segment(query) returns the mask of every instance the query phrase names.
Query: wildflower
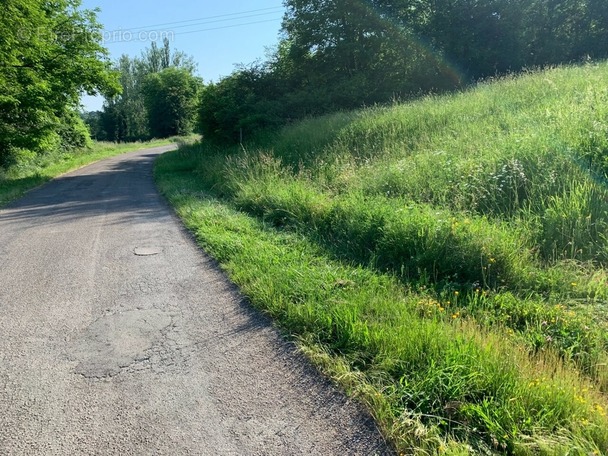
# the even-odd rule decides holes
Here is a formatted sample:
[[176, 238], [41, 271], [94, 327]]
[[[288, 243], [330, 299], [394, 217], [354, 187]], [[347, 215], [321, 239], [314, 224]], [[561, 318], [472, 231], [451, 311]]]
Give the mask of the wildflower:
[[578, 284], [575, 282], [571, 282], [571, 287], [576, 287]]

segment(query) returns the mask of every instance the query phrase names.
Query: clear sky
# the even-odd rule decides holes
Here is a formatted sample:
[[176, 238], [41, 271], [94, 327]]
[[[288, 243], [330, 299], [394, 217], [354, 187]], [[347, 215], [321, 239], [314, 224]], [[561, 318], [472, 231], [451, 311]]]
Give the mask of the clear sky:
[[[193, 56], [198, 65], [198, 73], [206, 82], [215, 81], [233, 71], [236, 64], [249, 63], [265, 57], [266, 49], [278, 44], [281, 21], [285, 10], [281, 0], [250, 0], [246, 1], [232, 0], [213, 1], [169, 0], [83, 0], [83, 9], [101, 8], [98, 18], [104, 27], [104, 44], [110, 50], [112, 60], [116, 60], [123, 54], [138, 56], [154, 40], [162, 41], [162, 36], [167, 36], [171, 41], [172, 48]], [[86, 111], [100, 109], [103, 99], [84, 96], [83, 103]]]

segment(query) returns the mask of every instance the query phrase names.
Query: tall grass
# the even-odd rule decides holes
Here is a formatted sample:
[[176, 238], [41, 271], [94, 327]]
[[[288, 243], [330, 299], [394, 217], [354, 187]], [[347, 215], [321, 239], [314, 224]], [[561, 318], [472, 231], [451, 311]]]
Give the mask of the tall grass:
[[608, 388], [608, 274], [605, 268], [608, 257], [608, 190], [604, 182], [608, 166], [608, 64], [556, 69], [487, 83], [465, 93], [423, 99], [417, 102], [311, 119], [286, 129], [276, 137], [230, 150], [203, 143], [162, 159], [156, 168], [161, 183], [206, 247], [222, 262], [255, 303], [269, 312], [305, 343], [312, 356], [368, 402], [397, 446], [407, 452], [482, 451], [516, 454], [590, 454], [607, 451], [606, 392]]

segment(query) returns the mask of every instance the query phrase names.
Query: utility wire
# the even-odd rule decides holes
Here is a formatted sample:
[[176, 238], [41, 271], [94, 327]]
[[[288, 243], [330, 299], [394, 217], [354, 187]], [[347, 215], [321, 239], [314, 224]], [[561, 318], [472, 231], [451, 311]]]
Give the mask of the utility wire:
[[[242, 19], [247, 19], [255, 17], [266, 16], [278, 13], [276, 12], [268, 12], [264, 13], [261, 13], [243, 16], [236, 18], [219, 19], [200, 22], [198, 22], [191, 24], [172, 26], [167, 28], [172, 30], [182, 28], [194, 27], [202, 25], [224, 22], [241, 20]], [[139, 30], [137, 29], [129, 29], [129, 31], [134, 30]], [[149, 28], [154, 28], [153, 26]]]
[[[133, 31], [137, 30], [155, 28], [153, 27], [168, 26], [178, 24], [182, 24], [190, 22], [194, 22], [205, 21], [213, 19], [224, 18], [232, 16], [238, 16], [254, 13], [258, 13], [264, 11], [274, 10], [277, 12], [285, 8], [282, 6], [278, 6], [276, 7], [272, 7], [253, 10], [244, 11], [235, 13], [231, 13], [213, 16], [210, 16], [187, 20], [180, 21], [155, 24], [144, 26], [134, 27], [127, 30]], [[237, 17], [233, 19], [235, 20], [240, 19]]]
[[219, 27], [202, 29], [190, 31], [176, 33], [176, 35], [182, 35], [202, 32], [207, 31], [219, 30], [250, 25], [257, 24], [275, 22], [283, 18], [281, 17], [276, 18], [268, 20], [259, 21], [251, 22], [240, 24], [230, 25]]
[[[181, 35], [197, 33], [208, 31], [212, 31], [245, 26], [257, 24], [276, 22], [283, 18], [278, 16], [277, 18], [266, 20], [249, 22], [238, 24], [229, 25], [218, 27], [207, 28], [195, 30], [174, 33], [174, 35]], [[119, 38], [117, 39], [111, 39], [107, 41], [113, 44], [124, 43], [130, 42], [132, 40]], [[132, 32], [128, 31], [121, 31], [122, 34], [130, 33]], [[139, 32], [144, 33], [145, 31]]]

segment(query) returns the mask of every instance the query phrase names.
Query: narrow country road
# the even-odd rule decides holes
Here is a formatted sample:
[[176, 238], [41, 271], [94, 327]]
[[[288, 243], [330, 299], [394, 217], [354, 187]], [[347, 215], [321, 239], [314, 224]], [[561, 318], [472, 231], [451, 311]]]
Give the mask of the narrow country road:
[[155, 189], [151, 169], [156, 156], [172, 147], [164, 147], [137, 152], [106, 160], [64, 176], [0, 211], [0, 455], [320, 455], [389, 454], [371, 419], [315, 372], [290, 344], [283, 341], [265, 318], [253, 311], [207, 257], [199, 251]]

